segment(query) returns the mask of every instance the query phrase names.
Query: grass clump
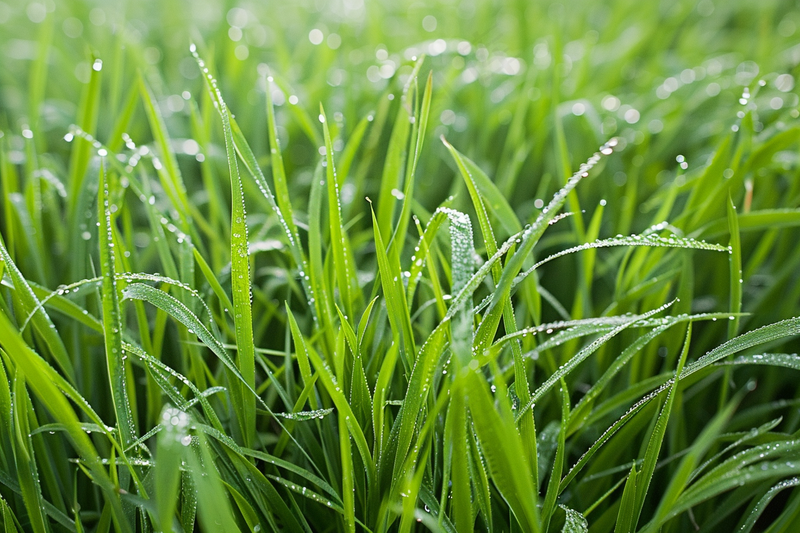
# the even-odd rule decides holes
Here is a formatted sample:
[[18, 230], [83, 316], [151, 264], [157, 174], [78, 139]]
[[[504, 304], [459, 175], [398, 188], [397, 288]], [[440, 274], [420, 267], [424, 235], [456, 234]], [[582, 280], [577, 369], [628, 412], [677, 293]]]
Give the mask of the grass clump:
[[5, 531], [487, 531], [564, 532], [794, 531], [800, 523], [800, 422], [797, 401], [800, 271], [799, 99], [794, 88], [796, 12], [788, 2], [647, 4], [446, 2], [430, 7], [400, 2], [301, 2], [296, 5], [142, 2], [119, 8], [74, 0], [0, 5], [0, 45], [8, 58], [0, 66], [0, 518]]

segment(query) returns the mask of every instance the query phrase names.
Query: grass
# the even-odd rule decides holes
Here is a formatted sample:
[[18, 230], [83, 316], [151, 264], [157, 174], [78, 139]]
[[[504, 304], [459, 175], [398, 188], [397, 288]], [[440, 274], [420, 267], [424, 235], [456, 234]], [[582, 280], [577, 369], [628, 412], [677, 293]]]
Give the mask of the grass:
[[797, 379], [800, 326], [800, 123], [796, 37], [800, 16], [791, 2], [546, 2], [301, 2], [292, 4], [143, 2], [115, 5], [73, 0], [0, 3], [0, 326], [0, 521], [5, 531], [413, 531], [565, 532], [796, 531], [800, 522], [800, 426]]

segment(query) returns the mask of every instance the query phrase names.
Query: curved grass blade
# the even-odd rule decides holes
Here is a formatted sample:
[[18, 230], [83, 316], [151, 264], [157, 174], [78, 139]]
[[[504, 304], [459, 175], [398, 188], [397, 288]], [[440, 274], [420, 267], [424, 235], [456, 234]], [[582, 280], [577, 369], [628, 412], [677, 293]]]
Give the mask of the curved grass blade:
[[753, 527], [771, 501], [777, 496], [780, 491], [800, 485], [800, 478], [796, 476], [782, 481], [770, 488], [762, 497], [752, 509], [741, 526], [736, 529], [737, 533], [750, 533]]
[[[42, 336], [55, 361], [70, 381], [74, 381], [75, 375], [74, 368], [63, 342], [50, 318], [41, 306], [38, 298], [17, 267], [10, 255], [1, 236], [0, 237], [0, 259], [7, 270], [14, 286], [16, 295], [19, 299], [25, 312], [29, 314], [37, 333]], [[0, 272], [0, 279], [3, 273]]]
[[[730, 355], [757, 345], [792, 336], [800, 335], [800, 318], [793, 318], [769, 325], [743, 334], [710, 351], [699, 359], [685, 366], [681, 372], [680, 379], [684, 380], [691, 375]], [[624, 415], [608, 428], [604, 432], [578, 460], [561, 482], [561, 490], [564, 490], [602, 445], [606, 443], [617, 431], [651, 401], [670, 388], [672, 380], [668, 380], [654, 391], [635, 403]]]
[[637, 246], [694, 249], [730, 252], [731, 248], [716, 244], [712, 244], [689, 238], [675, 236], [663, 237], [652, 233], [644, 235], [634, 235], [627, 237], [617, 237], [594, 241], [570, 248], [549, 256], [538, 262], [515, 278], [511, 287], [515, 287], [542, 265], [560, 257], [580, 251], [617, 246]]
[[636, 489], [635, 506], [633, 510], [630, 532], [635, 530], [639, 520], [645, 500], [656, 466], [665, 435], [675, 396], [677, 394], [681, 373], [687, 357], [691, 340], [692, 326], [691, 321], [688, 327], [684, 344], [678, 363], [678, 367], [664, 406], [659, 414], [649, 440]]
[[[523, 406], [517, 411], [516, 418], [519, 419], [527, 410], [532, 408], [536, 401], [542, 396], [559, 380], [565, 376], [609, 340], [635, 323], [636, 318], [622, 324], [588, 345], [555, 372], [538, 388], [533, 393], [529, 402]], [[644, 318], [648, 318], [669, 308], [675, 301], [666, 304], [643, 315]]]

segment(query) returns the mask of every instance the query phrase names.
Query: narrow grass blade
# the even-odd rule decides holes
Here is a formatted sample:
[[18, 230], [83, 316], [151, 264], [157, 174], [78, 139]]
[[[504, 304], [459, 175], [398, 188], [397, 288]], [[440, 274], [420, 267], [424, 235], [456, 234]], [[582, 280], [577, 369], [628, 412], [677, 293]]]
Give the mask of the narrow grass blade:
[[557, 439], [556, 451], [545, 496], [541, 517], [542, 517], [542, 530], [547, 532], [554, 510], [555, 512], [556, 503], [559, 492], [559, 486], [565, 458], [565, 448], [566, 436], [570, 414], [570, 405], [569, 394], [566, 382], [561, 378], [561, 385], [562, 413], [560, 426]]
[[372, 216], [377, 258], [380, 277], [387, 309], [387, 313], [393, 333], [398, 340], [402, 339], [401, 349], [402, 353], [402, 359], [408, 371], [416, 358], [416, 350], [408, 307], [406, 300], [399, 263], [394, 255], [391, 257], [387, 255], [378, 220], [373, 211]]
[[330, 235], [334, 261], [334, 268], [341, 299], [348, 317], [354, 316], [354, 304], [358, 297], [358, 285], [355, 279], [354, 266], [347, 233], [343, 225], [341, 210], [340, 195], [333, 157], [333, 146], [324, 110], [320, 104], [320, 119], [322, 123], [326, 149], [326, 177], [328, 200], [328, 210], [330, 221]]
[[637, 483], [640, 472], [636, 470], [636, 464], [635, 461], [627, 478], [621, 499], [614, 531], [614, 533], [623, 533], [634, 529], [636, 498], [638, 488]]
[[122, 325], [116, 274], [111, 213], [110, 209], [109, 190], [105, 168], [101, 162], [98, 198], [98, 219], [101, 225], [99, 241], [102, 282], [102, 312], [107, 368], [121, 444], [127, 447], [136, 437], [136, 426], [127, 389], [125, 363], [122, 352]]
[[[229, 112], [217, 87], [216, 81], [212, 78], [202, 61], [197, 58], [209, 91], [218, 104], [218, 111], [222, 120], [231, 186], [231, 279], [234, 310], [234, 320], [237, 351], [237, 366], [248, 388], [253, 391], [255, 385], [255, 356], [254, 351], [250, 268], [248, 256], [248, 241], [244, 194], [236, 156]], [[233, 402], [238, 405], [239, 424], [243, 442], [249, 447], [255, 440], [255, 398], [246, 394], [240, 386], [232, 384]], [[193, 44], [191, 51], [195, 54], [195, 48]]]
[[769, 504], [781, 491], [790, 488], [795, 487], [800, 485], [800, 478], [796, 476], [782, 481], [771, 487], [750, 511], [741, 527], [737, 528], [737, 533], [750, 533], [750, 532]]
[[13, 378], [13, 409], [14, 431], [13, 447], [16, 471], [23, 499], [28, 510], [28, 518], [34, 533], [43, 533], [50, 530], [44, 514], [43, 497], [30, 432], [30, 427], [28, 419], [29, 411], [32, 407], [25, 386], [26, 381], [21, 371]]
[[495, 332], [500, 320], [505, 305], [510, 293], [513, 281], [522, 268], [524, 262], [548, 226], [549, 222], [556, 216], [558, 211], [566, 201], [568, 195], [599, 161], [603, 155], [612, 153], [617, 143], [616, 138], [606, 144], [586, 163], [582, 164], [578, 171], [568, 180], [565, 186], [556, 193], [545, 209], [539, 214], [534, 223], [525, 229], [520, 238], [522, 243], [514, 254], [507, 262], [493, 295], [492, 301], [486, 311], [484, 319], [476, 332], [476, 347], [481, 350], [488, 345]]
[[684, 344], [679, 360], [677, 370], [665, 403], [659, 415], [647, 446], [639, 478], [637, 482], [636, 497], [636, 504], [632, 514], [631, 531], [636, 528], [653, 475], [666, 432], [675, 396], [677, 394], [680, 376], [688, 354], [691, 339], [692, 323], [688, 327]]
[[[536, 401], [554, 385], [559, 380], [565, 376], [583, 361], [609, 340], [635, 323], [636, 319], [633, 319], [615, 328], [591, 343], [583, 349], [555, 372], [540, 386], [534, 391], [530, 401], [519, 409], [516, 415], [518, 420], [527, 410], [532, 408]], [[674, 301], [644, 314], [644, 318], [648, 318], [667, 309]]]

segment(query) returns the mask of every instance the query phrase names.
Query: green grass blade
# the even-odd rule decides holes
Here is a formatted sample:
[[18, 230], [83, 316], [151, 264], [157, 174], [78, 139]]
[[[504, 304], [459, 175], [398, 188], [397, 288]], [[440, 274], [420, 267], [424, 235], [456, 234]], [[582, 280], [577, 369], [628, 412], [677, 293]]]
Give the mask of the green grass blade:
[[740, 533], [750, 533], [756, 523], [763, 513], [766, 508], [773, 499], [777, 496], [780, 491], [800, 485], [800, 477], [793, 477], [782, 481], [771, 487], [761, 498], [747, 516], [744, 522], [736, 531]]
[[[615, 328], [591, 343], [563, 365], [533, 392], [530, 401], [519, 409], [516, 415], [517, 419], [524, 415], [526, 411], [532, 407], [556, 382], [565, 376], [609, 340], [634, 324], [636, 320], [632, 319]], [[671, 302], [658, 308], [645, 313], [644, 317], [648, 318], [667, 309], [674, 302]]]
[[122, 322], [117, 284], [110, 205], [109, 186], [104, 166], [101, 162], [98, 195], [98, 219], [101, 224], [99, 241], [102, 284], [102, 311], [107, 370], [121, 443], [125, 447], [136, 438], [136, 425], [130, 402], [126, 380], [125, 360], [122, 351]]
[[395, 255], [389, 256], [387, 254], [378, 220], [373, 211], [372, 216], [376, 251], [380, 278], [386, 304], [388, 318], [390, 322], [393, 334], [397, 339], [399, 343], [402, 338], [400, 346], [403, 361], [407, 370], [411, 368], [417, 354], [408, 307], [405, 297], [405, 292], [402, 281], [402, 274], [399, 264]]
[[357, 299], [358, 287], [353, 269], [349, 240], [342, 219], [340, 194], [333, 157], [333, 146], [324, 110], [320, 104], [320, 120], [322, 124], [326, 150], [326, 177], [328, 200], [328, 210], [330, 222], [330, 236], [333, 253], [335, 273], [341, 299], [348, 317], [354, 316], [354, 305]]
[[566, 436], [570, 414], [570, 405], [569, 394], [566, 382], [562, 378], [561, 383], [562, 413], [561, 422], [557, 439], [557, 447], [543, 504], [542, 515], [542, 530], [547, 531], [553, 514], [555, 510], [557, 498], [559, 493], [559, 484], [564, 463], [565, 453], [565, 446]]
[[[237, 350], [237, 367], [247, 387], [252, 391], [255, 386], [255, 362], [251, 298], [251, 278], [248, 254], [248, 241], [244, 194], [236, 156], [229, 112], [217, 87], [216, 81], [210, 75], [200, 59], [196, 57], [199, 65], [202, 69], [208, 90], [218, 104], [218, 111], [222, 120], [231, 186], [231, 277], [235, 331]], [[246, 394], [239, 384], [232, 385], [233, 401], [238, 412], [242, 440], [248, 448], [255, 440], [255, 398]], [[194, 44], [191, 51], [195, 53]]]
[[470, 411], [479, 442], [486, 458], [489, 470], [496, 487], [509, 506], [516, 520], [524, 531], [540, 532], [539, 513], [536, 504], [536, 493], [530, 468], [522, 448], [522, 441], [511, 416], [499, 416], [495, 409], [494, 402], [484, 381], [476, 374], [470, 373], [468, 382]]
[[476, 345], [479, 350], [486, 346], [495, 333], [511, 290], [512, 282], [522, 268], [524, 262], [558, 211], [565, 203], [568, 195], [599, 161], [603, 155], [610, 154], [618, 142], [614, 139], [605, 145], [586, 163], [582, 164], [578, 170], [556, 194], [547, 206], [537, 217], [534, 223], [524, 230], [521, 236], [521, 244], [513, 256], [507, 261], [501, 277], [493, 294], [492, 300], [476, 333]]
[[29, 512], [28, 517], [31, 527], [35, 533], [43, 533], [50, 530], [43, 511], [43, 499], [30, 432], [30, 427], [28, 419], [29, 411], [32, 407], [25, 388], [25, 376], [18, 371], [13, 381], [14, 455], [18, 478], [23, 499]]
[[679, 360], [677, 370], [665, 403], [659, 415], [647, 446], [640, 475], [637, 481], [636, 496], [636, 502], [631, 521], [631, 531], [635, 529], [640, 517], [644, 503], [653, 475], [666, 432], [667, 427], [680, 380], [680, 376], [688, 354], [691, 339], [692, 323], [689, 323], [683, 348]]
[[621, 499], [614, 531], [616, 533], [623, 533], [634, 529], [636, 498], [638, 488], [637, 484], [640, 472], [636, 470], [636, 462], [632, 466], [631, 471], [627, 478]]

